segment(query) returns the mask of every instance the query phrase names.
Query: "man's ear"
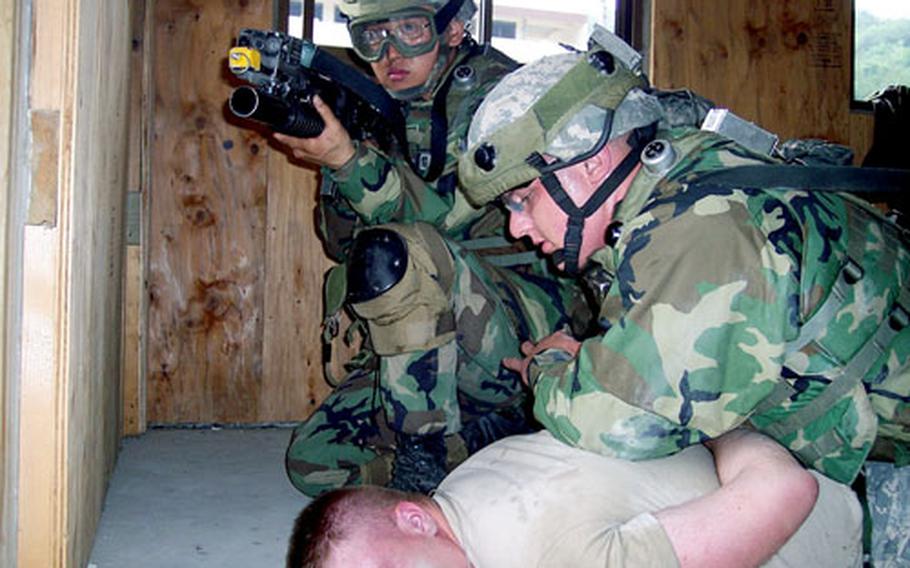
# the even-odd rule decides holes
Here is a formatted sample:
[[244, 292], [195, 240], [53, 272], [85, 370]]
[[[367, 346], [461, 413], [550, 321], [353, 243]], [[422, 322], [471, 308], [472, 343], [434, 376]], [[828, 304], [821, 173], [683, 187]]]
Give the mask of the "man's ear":
[[458, 19], [453, 19], [446, 28], [445, 37], [445, 41], [448, 46], [452, 48], [457, 47], [463, 41], [465, 32], [465, 23]]
[[619, 143], [626, 144], [622, 139], [616, 139], [609, 142], [598, 152], [584, 162], [584, 170], [589, 180], [593, 183], [598, 184], [605, 179], [618, 166], [625, 154], [621, 150], [625, 148]]
[[599, 185], [601, 181], [608, 176], [612, 168], [612, 160], [607, 145], [594, 155], [584, 161], [584, 171], [588, 181], [594, 185]]
[[416, 503], [409, 501], [401, 501], [396, 506], [394, 511], [396, 524], [399, 530], [407, 534], [413, 535], [434, 536], [438, 529], [438, 525], [431, 515], [423, 507]]

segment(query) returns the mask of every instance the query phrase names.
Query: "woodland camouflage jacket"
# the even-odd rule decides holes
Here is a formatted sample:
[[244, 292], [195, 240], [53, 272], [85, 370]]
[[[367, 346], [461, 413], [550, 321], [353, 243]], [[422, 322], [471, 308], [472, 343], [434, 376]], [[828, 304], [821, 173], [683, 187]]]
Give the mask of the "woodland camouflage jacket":
[[552, 351], [538, 355], [531, 369], [537, 419], [563, 441], [611, 456], [642, 459], [667, 455], [747, 423], [779, 440], [810, 466], [847, 484], [855, 477], [877, 438], [905, 461], [910, 429], [910, 333], [904, 308], [909, 308], [910, 256], [900, 230], [860, 200], [846, 194], [753, 187], [734, 188], [696, 181], [698, 173], [734, 165], [769, 161], [713, 134], [691, 130], [658, 133], [671, 141], [681, 159], [663, 179], [642, 168], [614, 217], [623, 224], [617, 240], [594, 255], [610, 282], [600, 303], [601, 335], [585, 340], [576, 358]]

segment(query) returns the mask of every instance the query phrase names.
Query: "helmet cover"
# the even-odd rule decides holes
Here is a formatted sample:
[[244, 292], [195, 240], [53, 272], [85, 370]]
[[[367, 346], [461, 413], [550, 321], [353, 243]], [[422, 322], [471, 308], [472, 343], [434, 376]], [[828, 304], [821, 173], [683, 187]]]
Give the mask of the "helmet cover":
[[[566, 162], [597, 148], [604, 142], [661, 119], [661, 106], [644, 91], [648, 86], [646, 77], [637, 70], [631, 70], [592, 38], [591, 46], [586, 53], [574, 52], [548, 56], [524, 66], [506, 76], [487, 96], [474, 115], [467, 139], [467, 150], [459, 159], [459, 179], [468, 198], [477, 205], [485, 204], [508, 190], [534, 180], [541, 173], [525, 161], [534, 154], [548, 154]], [[601, 28], [597, 34], [609, 33]]]

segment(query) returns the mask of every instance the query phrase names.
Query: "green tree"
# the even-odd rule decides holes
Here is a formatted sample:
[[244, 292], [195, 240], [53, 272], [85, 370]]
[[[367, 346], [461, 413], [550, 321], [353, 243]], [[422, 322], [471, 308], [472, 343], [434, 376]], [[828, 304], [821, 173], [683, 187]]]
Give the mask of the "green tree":
[[868, 100], [872, 94], [890, 85], [900, 84], [910, 86], [910, 19], [880, 19], [867, 12], [859, 12], [856, 16], [855, 31], [854, 80], [853, 91], [855, 100]]

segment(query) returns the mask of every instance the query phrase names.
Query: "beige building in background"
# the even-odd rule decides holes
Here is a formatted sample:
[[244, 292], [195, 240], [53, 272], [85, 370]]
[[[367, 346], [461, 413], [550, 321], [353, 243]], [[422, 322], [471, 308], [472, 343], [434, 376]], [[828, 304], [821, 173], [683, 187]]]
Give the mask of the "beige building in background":
[[[519, 61], [527, 62], [548, 54], [562, 51], [560, 44], [583, 48], [595, 23], [613, 30], [617, 3], [609, 0], [566, 0], [557, 3], [547, 0], [498, 0], [494, 2], [492, 44]], [[335, 0], [323, 0], [315, 3], [317, 13], [314, 28], [314, 43], [321, 45], [350, 47], [350, 42], [344, 21], [337, 9], [339, 2]], [[292, 2], [289, 30], [292, 35], [302, 36], [302, 2]], [[477, 28], [476, 17], [473, 28]]]

